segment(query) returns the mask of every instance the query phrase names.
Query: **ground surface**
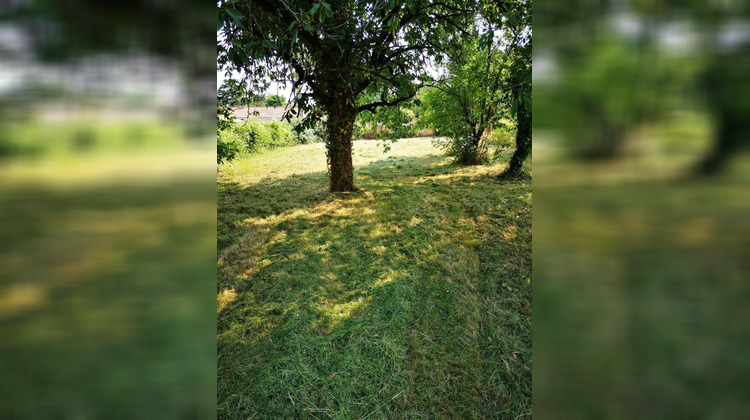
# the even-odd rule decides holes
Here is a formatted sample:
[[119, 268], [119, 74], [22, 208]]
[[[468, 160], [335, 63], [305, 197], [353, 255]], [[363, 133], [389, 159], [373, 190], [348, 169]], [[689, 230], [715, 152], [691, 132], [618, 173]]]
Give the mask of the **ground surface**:
[[325, 154], [322, 144], [298, 146], [247, 158], [219, 168], [217, 313], [218, 319], [218, 417], [224, 419], [245, 418], [510, 418], [531, 414], [531, 180], [498, 183], [490, 175], [501, 173], [509, 157], [508, 152], [492, 165], [464, 168], [456, 166], [426, 139], [401, 139], [386, 155], [374, 140], [354, 142], [355, 181], [361, 192], [333, 195], [326, 192]]

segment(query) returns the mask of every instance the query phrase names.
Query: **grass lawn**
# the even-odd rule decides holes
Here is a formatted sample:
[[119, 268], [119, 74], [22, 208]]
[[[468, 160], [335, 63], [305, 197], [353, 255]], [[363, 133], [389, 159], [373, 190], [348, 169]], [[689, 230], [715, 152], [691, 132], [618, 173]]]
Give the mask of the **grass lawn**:
[[385, 154], [376, 141], [356, 141], [354, 148], [355, 180], [361, 192], [328, 194], [323, 144], [304, 145], [267, 152], [218, 167], [218, 280], [217, 285], [218, 419], [277, 418], [425, 418], [488, 418], [513, 419], [531, 413], [531, 184], [529, 179], [501, 183], [491, 178], [505, 167], [510, 152], [491, 165], [463, 168], [455, 165], [426, 139], [401, 139]]

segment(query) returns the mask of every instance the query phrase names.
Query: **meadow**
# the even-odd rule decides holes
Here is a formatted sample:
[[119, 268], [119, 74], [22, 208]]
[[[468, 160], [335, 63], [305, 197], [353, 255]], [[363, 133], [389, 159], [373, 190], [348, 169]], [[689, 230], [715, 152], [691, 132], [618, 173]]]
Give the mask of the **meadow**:
[[316, 143], [272, 150], [218, 166], [218, 256], [217, 311], [218, 418], [348, 418], [517, 418], [531, 415], [532, 324], [531, 291], [531, 177], [501, 182], [495, 178], [507, 164], [511, 152], [504, 149], [490, 165], [462, 167], [455, 164], [426, 138], [398, 139], [386, 154], [378, 141], [362, 140], [354, 142], [355, 193], [328, 193], [324, 144]]

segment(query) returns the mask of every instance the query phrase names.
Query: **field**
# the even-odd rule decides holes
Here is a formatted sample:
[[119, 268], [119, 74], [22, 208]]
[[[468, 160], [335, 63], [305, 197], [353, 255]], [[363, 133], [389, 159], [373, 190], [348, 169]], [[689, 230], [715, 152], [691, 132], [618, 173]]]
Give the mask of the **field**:
[[512, 419], [531, 415], [531, 178], [501, 183], [493, 177], [505, 167], [510, 152], [501, 153], [498, 161], [486, 166], [458, 167], [425, 139], [399, 139], [386, 154], [376, 141], [356, 141], [354, 149], [355, 180], [360, 192], [328, 194], [323, 144], [313, 144], [275, 150], [218, 167], [218, 280], [217, 285], [218, 417], [222, 419], [275, 418], [489, 418]]

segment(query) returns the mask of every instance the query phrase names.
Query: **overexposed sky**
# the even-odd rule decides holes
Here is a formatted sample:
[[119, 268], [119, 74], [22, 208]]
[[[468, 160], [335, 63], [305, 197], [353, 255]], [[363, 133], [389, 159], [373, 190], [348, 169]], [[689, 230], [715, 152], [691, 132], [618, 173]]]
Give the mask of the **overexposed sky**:
[[[287, 99], [291, 96], [291, 83], [285, 84], [280, 84], [272, 81], [271, 86], [267, 92], [264, 93], [267, 95], [280, 95]], [[221, 70], [217, 70], [217, 90], [222, 84], [226, 78], [225, 71]], [[232, 79], [240, 80], [242, 75], [240, 72], [232, 72]]]

